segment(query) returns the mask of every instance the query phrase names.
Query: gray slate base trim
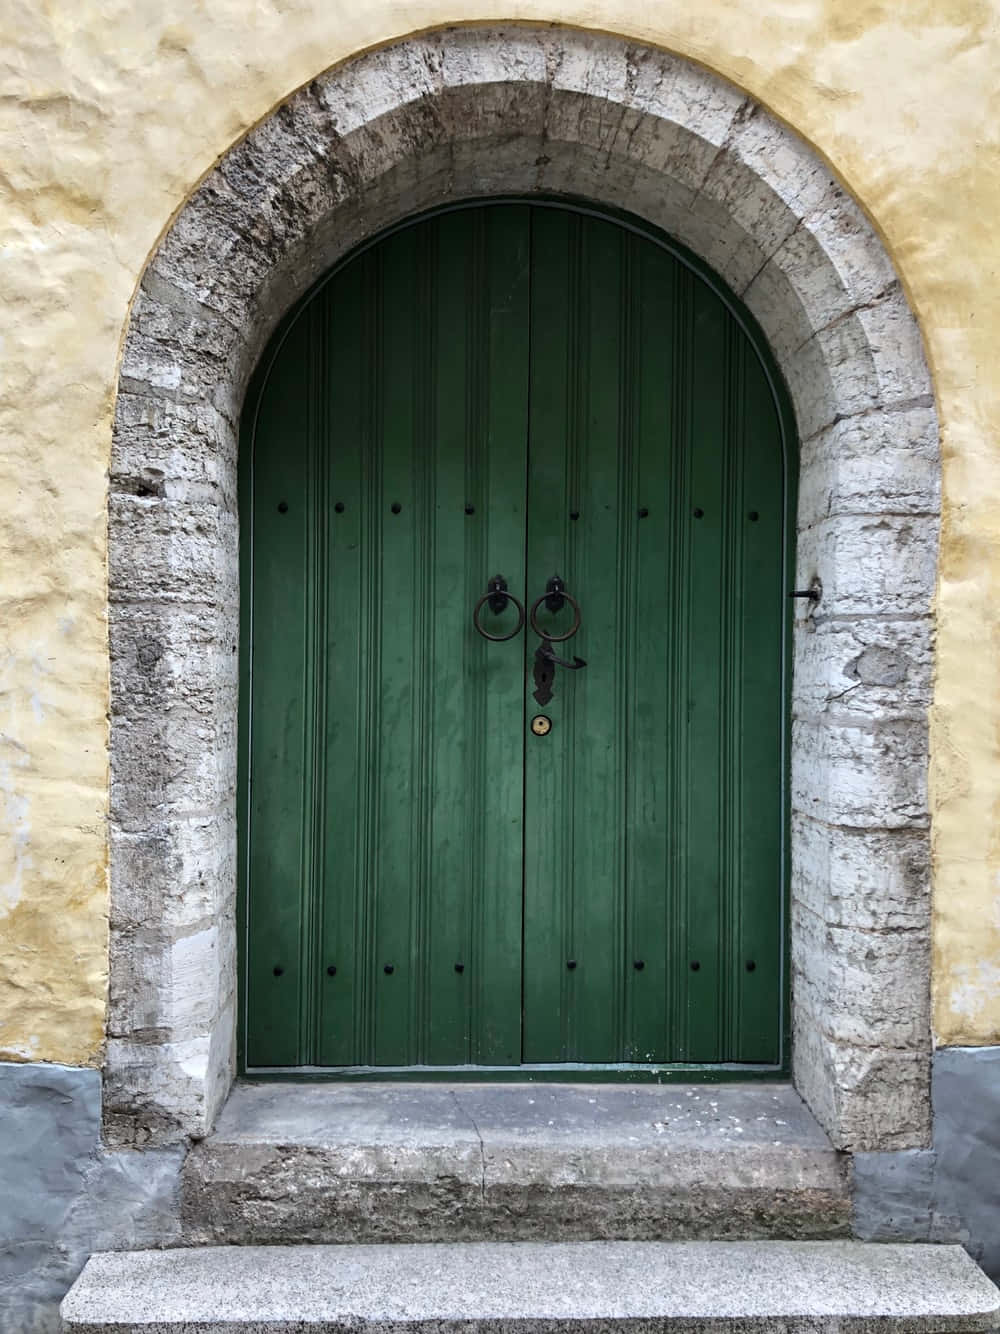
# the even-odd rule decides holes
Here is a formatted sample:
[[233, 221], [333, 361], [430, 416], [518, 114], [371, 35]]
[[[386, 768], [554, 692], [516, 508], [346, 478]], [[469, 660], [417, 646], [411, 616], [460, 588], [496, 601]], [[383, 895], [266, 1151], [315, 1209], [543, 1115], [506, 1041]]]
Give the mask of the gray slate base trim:
[[481, 1243], [393, 1246], [209, 1248], [94, 1256], [61, 1307], [67, 1334], [102, 1334], [141, 1327], [143, 1334], [230, 1334], [234, 1331], [406, 1331], [443, 1334], [447, 1331], [588, 1331], [622, 1325], [634, 1334], [670, 1329], [686, 1331], [851, 1331], [855, 1334], [930, 1334], [993, 1330], [1000, 1320], [1000, 1294], [959, 1247], [873, 1246], [855, 1242], [596, 1242], [592, 1243]]
[[854, 1235], [874, 1241], [960, 1242], [990, 1276], [1000, 1281], [1000, 1047], [940, 1049], [933, 1060], [932, 1093], [934, 1128], [932, 1149], [893, 1153], [861, 1153], [854, 1156]]
[[55, 1334], [60, 1329], [57, 1306], [93, 1251], [177, 1244], [180, 1237], [179, 1179], [186, 1146], [144, 1151], [109, 1151], [100, 1146], [101, 1072], [59, 1065], [0, 1063], [0, 1334]]

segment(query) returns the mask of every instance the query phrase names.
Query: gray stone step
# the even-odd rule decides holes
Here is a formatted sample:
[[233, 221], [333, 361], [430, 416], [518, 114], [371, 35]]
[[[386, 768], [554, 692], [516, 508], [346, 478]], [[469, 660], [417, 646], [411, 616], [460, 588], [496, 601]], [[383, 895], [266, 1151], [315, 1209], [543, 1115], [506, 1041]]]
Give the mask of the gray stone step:
[[184, 1240], [192, 1244], [338, 1243], [378, 1241], [819, 1238], [847, 1236], [850, 1230], [849, 1161], [836, 1152], [792, 1088], [775, 1084], [677, 1085], [267, 1084], [237, 1085], [214, 1133], [188, 1154], [183, 1181]]
[[657, 1330], [784, 1334], [815, 1330], [827, 1334], [956, 1334], [994, 1329], [1000, 1321], [1000, 1294], [959, 1246], [889, 1245], [837, 1242], [713, 1242], [468, 1243], [365, 1246], [223, 1247], [94, 1255], [62, 1305], [66, 1334], [237, 1334], [290, 1334], [294, 1331], [383, 1331], [437, 1334], [465, 1330], [515, 1334], [607, 1330], [623, 1325], [632, 1334]]

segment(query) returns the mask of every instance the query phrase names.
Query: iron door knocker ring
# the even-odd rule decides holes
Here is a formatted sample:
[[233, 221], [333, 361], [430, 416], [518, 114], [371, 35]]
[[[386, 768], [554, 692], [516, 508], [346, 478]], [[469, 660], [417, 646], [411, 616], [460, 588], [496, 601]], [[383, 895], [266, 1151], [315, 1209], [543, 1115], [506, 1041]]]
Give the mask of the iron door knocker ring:
[[557, 593], [559, 597], [569, 603], [573, 611], [573, 621], [569, 630], [562, 634], [553, 634], [540, 628], [537, 623], [536, 616], [537, 611], [541, 604], [553, 595], [549, 590], [538, 598], [532, 605], [529, 615], [529, 623], [532, 630], [542, 639], [552, 643], [563, 642], [573, 637], [581, 627], [581, 613], [579, 603], [562, 586]]
[[[507, 583], [503, 576], [498, 575], [490, 578], [487, 590], [476, 603], [473, 614], [473, 623], [478, 633], [486, 640], [492, 642], [504, 642], [516, 636], [525, 624], [525, 609], [522, 603], [508, 590]], [[505, 634], [493, 634], [484, 629], [480, 622], [480, 611], [487, 602], [495, 616], [501, 613], [508, 602], [512, 602], [517, 609], [518, 619], [514, 629]]]

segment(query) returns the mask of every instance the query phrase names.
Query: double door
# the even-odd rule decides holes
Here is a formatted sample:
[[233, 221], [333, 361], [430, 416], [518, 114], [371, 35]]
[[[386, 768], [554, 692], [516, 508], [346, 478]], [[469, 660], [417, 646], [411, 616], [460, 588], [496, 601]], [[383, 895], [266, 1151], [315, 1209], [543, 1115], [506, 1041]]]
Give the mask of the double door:
[[[761, 358], [732, 308], [682, 257], [620, 222], [549, 204], [495, 203], [456, 209], [399, 229], [336, 270], [279, 335], [245, 432], [244, 544], [247, 729], [244, 1051], [248, 1068], [368, 1068], [777, 1063], [781, 1060], [785, 482], [779, 409]], [[536, 614], [520, 628], [518, 603]]]

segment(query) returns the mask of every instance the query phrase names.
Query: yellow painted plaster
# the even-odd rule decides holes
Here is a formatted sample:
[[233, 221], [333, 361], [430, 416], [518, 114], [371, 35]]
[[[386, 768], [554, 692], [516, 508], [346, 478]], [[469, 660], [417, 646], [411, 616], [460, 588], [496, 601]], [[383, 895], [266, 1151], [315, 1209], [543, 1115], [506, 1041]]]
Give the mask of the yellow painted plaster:
[[1000, 207], [1000, 0], [576, 0], [5, 0], [0, 8], [0, 362], [0, 615], [0, 1058], [99, 1061], [106, 986], [107, 692], [105, 502], [115, 364], [130, 301], [150, 251], [192, 188], [230, 144], [299, 85], [350, 54], [421, 29], [462, 21], [525, 20], [600, 29], [661, 45], [717, 70], [762, 101], [818, 148], [865, 207], [892, 253], [924, 332], [936, 384], [944, 440], [944, 511], [931, 769], [935, 875], [934, 970], [935, 1021], [939, 1042], [1000, 1042], [1000, 294], [995, 233]]

